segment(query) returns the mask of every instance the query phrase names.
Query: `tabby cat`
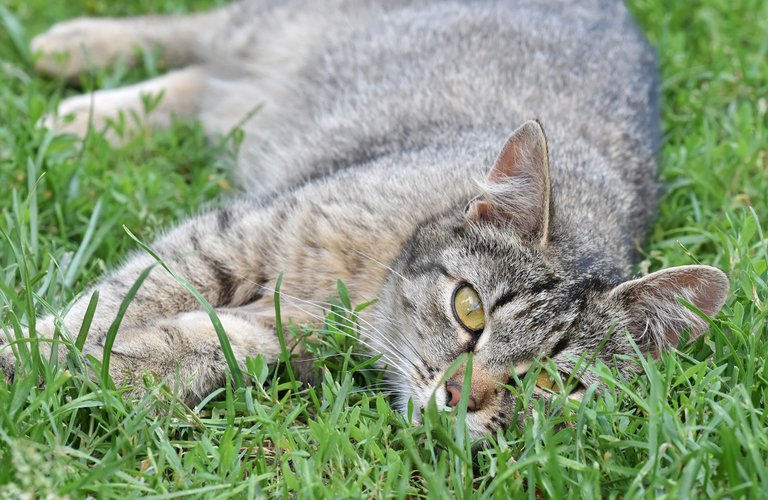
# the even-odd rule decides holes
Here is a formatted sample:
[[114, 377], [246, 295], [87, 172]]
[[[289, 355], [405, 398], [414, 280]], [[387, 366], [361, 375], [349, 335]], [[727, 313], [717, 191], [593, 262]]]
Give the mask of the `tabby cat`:
[[[250, 0], [202, 14], [111, 19], [84, 18], [60, 23], [32, 40], [39, 71], [71, 78], [119, 59], [136, 64], [136, 48], [159, 49], [173, 71], [144, 83], [66, 99], [44, 125], [83, 136], [90, 126], [100, 130], [121, 110], [142, 116], [141, 126], [164, 127], [175, 117], [198, 118], [212, 137], [242, 125], [245, 137], [235, 174], [245, 194], [180, 224], [153, 243], [152, 248], [214, 306], [239, 361], [260, 354], [273, 361], [279, 354], [271, 289], [283, 272], [283, 316], [299, 323], [321, 319], [323, 302], [342, 279], [355, 302], [376, 298], [380, 300], [361, 314], [362, 343], [381, 358], [398, 390], [397, 405], [423, 407], [433, 395], [439, 408], [455, 407], [461, 402], [464, 368], [447, 375], [446, 368], [466, 351], [474, 353], [466, 421], [474, 437], [511, 425], [515, 406], [512, 372], [522, 376], [537, 358], [549, 359], [564, 377], [576, 378], [574, 396], [600, 381], [590, 370], [575, 370], [580, 357], [616, 364], [624, 376], [638, 371], [631, 340], [652, 356], [675, 345], [686, 328], [694, 339], [708, 328], [705, 319], [681, 303], [680, 297], [707, 315], [717, 315], [728, 293], [728, 278], [714, 267], [680, 266], [630, 280], [658, 198], [655, 153], [659, 148], [657, 67], [654, 54], [621, 2], [612, 0], [483, 1]], [[117, 383], [134, 382], [145, 371], [181, 384], [181, 397], [194, 403], [224, 382], [226, 364], [209, 316], [183, 286], [157, 265], [127, 310], [112, 351], [111, 372]], [[94, 286], [101, 295], [84, 352], [101, 357], [107, 330], [130, 286], [156, 260], [140, 251]], [[63, 317], [62, 329], [78, 332], [91, 294], [87, 291]], [[163, 99], [151, 114], [142, 111], [142, 95], [162, 93]], [[539, 376], [537, 394], [546, 398], [561, 386]], [[8, 376], [14, 371], [14, 354], [6, 347], [0, 364]], [[39, 335], [53, 335], [53, 317], [38, 320]], [[115, 142], [122, 140], [108, 127], [106, 133]]]

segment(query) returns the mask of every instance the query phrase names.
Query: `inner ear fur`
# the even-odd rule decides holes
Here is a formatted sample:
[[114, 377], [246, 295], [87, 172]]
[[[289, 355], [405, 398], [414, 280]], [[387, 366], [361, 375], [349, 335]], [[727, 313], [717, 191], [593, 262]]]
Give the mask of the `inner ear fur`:
[[482, 185], [483, 193], [468, 207], [467, 218], [477, 223], [491, 223], [501, 227], [510, 227], [523, 239], [546, 246], [549, 226], [551, 189], [547, 141], [542, 127], [539, 122], [532, 120], [526, 122], [515, 131], [506, 142], [488, 176]]
[[640, 347], [658, 356], [661, 351], [677, 345], [680, 335], [686, 328], [690, 329], [692, 341], [708, 329], [708, 324], [706, 320], [680, 302], [679, 297], [691, 304], [708, 316], [712, 317], [717, 315], [726, 300], [729, 284], [727, 276], [721, 270], [707, 266], [693, 265], [672, 268], [656, 272], [644, 277], [626, 282], [619, 285], [611, 291], [611, 295], [620, 302], [629, 314], [629, 324], [624, 325]]

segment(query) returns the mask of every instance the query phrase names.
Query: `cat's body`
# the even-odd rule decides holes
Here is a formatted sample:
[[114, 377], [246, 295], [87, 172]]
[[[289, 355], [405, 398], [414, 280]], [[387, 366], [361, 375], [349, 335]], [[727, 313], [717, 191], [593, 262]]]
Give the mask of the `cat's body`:
[[[74, 55], [68, 68], [56, 67], [50, 53], [103, 39], [100, 65], [116, 53], [130, 54], [130, 46], [161, 44], [170, 62], [187, 68], [133, 88], [95, 94], [95, 125], [118, 108], [138, 108], [141, 91], [164, 91], [166, 97], [147, 123], [163, 126], [173, 114], [199, 117], [211, 134], [225, 133], [254, 109], [261, 107], [243, 126], [245, 137], [238, 169], [248, 196], [185, 222], [151, 245], [174, 269], [191, 282], [216, 308], [239, 360], [261, 353], [272, 359], [278, 352], [270, 290], [279, 274], [284, 273], [285, 316], [299, 322], [315, 320], [338, 278], [347, 283], [354, 301], [382, 298], [364, 317], [364, 343], [383, 353], [406, 400], [411, 397], [421, 406], [434, 393], [440, 405], [454, 406], [455, 384], [438, 385], [449, 363], [463, 351], [474, 351], [470, 428], [477, 435], [510, 423], [513, 397], [497, 384], [508, 381], [510, 368], [522, 374], [535, 356], [550, 355], [564, 373], [570, 373], [575, 359], [594, 350], [612, 329], [629, 329], [643, 349], [655, 351], [676, 342], [678, 332], [690, 324], [697, 335], [707, 324], [676, 302], [679, 295], [711, 315], [720, 309], [728, 284], [721, 272], [703, 266], [682, 268], [620, 285], [632, 272], [656, 204], [655, 154], [658, 147], [657, 80], [654, 55], [621, 3], [612, 1], [544, 2], [322, 2], [247, 2], [190, 17], [76, 21], [55, 28], [34, 42], [45, 53], [40, 69], [72, 75], [84, 69]], [[129, 309], [113, 350], [113, 374], [122, 381], [145, 369], [170, 379], [179, 374], [186, 399], [197, 400], [222, 381], [225, 366], [211, 322], [193, 297], [161, 269], [153, 271]], [[86, 351], [99, 355], [107, 328], [129, 286], [154, 259], [139, 253], [97, 286], [101, 295]], [[483, 327], [475, 332], [461, 326], [454, 294], [467, 285], [484, 303]], [[624, 334], [616, 333], [599, 356], [606, 361], [633, 352]], [[84, 134], [88, 107], [74, 97], [59, 108], [77, 114], [69, 129]], [[87, 295], [66, 316], [64, 324], [76, 333], [87, 304]], [[125, 33], [119, 44], [103, 33], [117, 26]], [[531, 116], [544, 124], [526, 122], [497, 154], [509, 134]], [[596, 380], [591, 374], [580, 375], [584, 386]], [[51, 333], [50, 318], [42, 332]]]

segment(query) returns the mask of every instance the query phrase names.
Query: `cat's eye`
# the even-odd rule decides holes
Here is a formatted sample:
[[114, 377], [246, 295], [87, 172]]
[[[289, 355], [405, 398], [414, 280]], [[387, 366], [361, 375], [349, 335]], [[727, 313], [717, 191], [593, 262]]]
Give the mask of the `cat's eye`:
[[537, 378], [535, 383], [537, 387], [548, 390], [555, 393], [561, 392], [557, 383], [546, 371], [542, 370], [539, 374]]
[[463, 327], [473, 333], [481, 332], [485, 325], [485, 315], [482, 303], [479, 296], [473, 287], [465, 283], [458, 286], [453, 294], [453, 312], [456, 319]]
[[[542, 370], [538, 375], [535, 384], [539, 388], [544, 389], [557, 394], [561, 393], [560, 387], [555, 379], [546, 371]], [[561, 372], [560, 373], [560, 378], [567, 386], [570, 382], [571, 385], [575, 384], [574, 391], [584, 389], [580, 382], [574, 380], [569, 376]]]

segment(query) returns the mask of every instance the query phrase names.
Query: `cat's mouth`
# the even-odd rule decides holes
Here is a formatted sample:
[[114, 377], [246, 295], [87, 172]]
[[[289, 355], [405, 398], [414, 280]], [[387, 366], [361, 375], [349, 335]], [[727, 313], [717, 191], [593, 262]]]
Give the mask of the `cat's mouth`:
[[[531, 407], [519, 409], [518, 398], [527, 391], [526, 378], [528, 365], [527, 369], [515, 377], [509, 377], [505, 383], [495, 381], [489, 385], [481, 373], [478, 378], [474, 372], [466, 396], [463, 386], [457, 383], [455, 375], [443, 383], [441, 379], [436, 380], [432, 388], [414, 392], [403, 406], [404, 413], [410, 407], [414, 409], [411, 419], [414, 425], [421, 425], [423, 421], [422, 413], [433, 400], [439, 412], [457, 411], [462, 404], [466, 404], [466, 424], [472, 438], [476, 439], [509, 428], [531, 411]], [[532, 391], [527, 393], [526, 399], [552, 401], [563, 396], [575, 401], [582, 401], [586, 393], [586, 387], [580, 382], [567, 374], [542, 369], [536, 377]]]

